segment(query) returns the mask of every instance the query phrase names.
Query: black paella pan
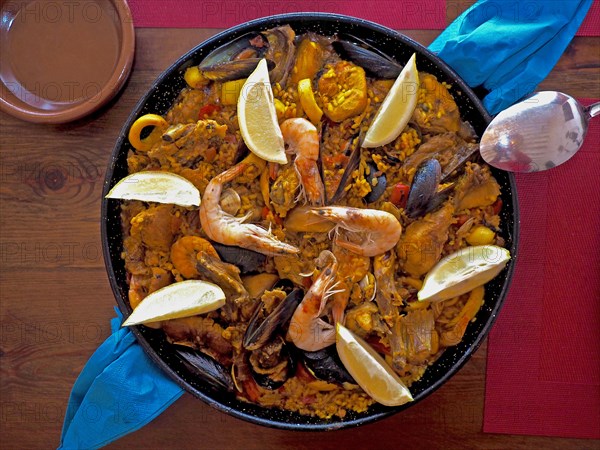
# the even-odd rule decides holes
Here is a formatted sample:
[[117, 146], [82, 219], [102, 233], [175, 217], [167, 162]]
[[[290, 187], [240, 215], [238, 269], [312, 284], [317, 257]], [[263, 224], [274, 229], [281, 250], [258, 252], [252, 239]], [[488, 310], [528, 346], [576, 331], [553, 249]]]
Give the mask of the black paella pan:
[[[261, 31], [288, 23], [299, 35], [309, 30], [327, 36], [341, 31], [360, 38], [403, 63], [416, 51], [418, 69], [427, 72], [452, 85], [451, 91], [460, 110], [462, 119], [471, 123], [478, 135], [482, 134], [491, 119], [478, 98], [459, 76], [441, 60], [418, 43], [392, 30], [377, 24], [356, 18], [332, 14], [310, 13], [294, 13], [258, 19], [222, 32], [200, 44], [181, 57], [158, 78], [150, 89], [140, 100], [125, 123], [114, 148], [105, 179], [101, 215], [101, 227], [105, 262], [112, 289], [121, 312], [126, 316], [132, 312], [127, 299], [128, 288], [124, 263], [120, 256], [122, 249], [122, 240], [119, 202], [103, 198], [120, 179], [127, 175], [127, 153], [131, 148], [126, 136], [131, 125], [139, 117], [148, 113], [165, 114], [185, 85], [183, 75], [186, 68], [199, 63], [210, 52], [235, 38], [251, 31]], [[390, 407], [374, 404], [364, 413], [349, 412], [344, 418], [321, 419], [283, 410], [269, 409], [236, 400], [231, 394], [212, 391], [190, 373], [188, 369], [173, 354], [165, 340], [163, 332], [140, 326], [131, 329], [146, 352], [170, 377], [187, 391], [220, 411], [257, 424], [284, 429], [317, 431], [357, 426], [378, 420], [412, 406], [436, 390], [459, 370], [479, 346], [489, 331], [507, 294], [516, 260], [518, 229], [518, 209], [514, 175], [491, 168], [494, 176], [501, 186], [503, 203], [501, 233], [513, 258], [500, 275], [486, 285], [486, 300], [475, 321], [469, 325], [460, 345], [446, 349], [444, 353], [410, 389], [415, 401], [398, 407]]]

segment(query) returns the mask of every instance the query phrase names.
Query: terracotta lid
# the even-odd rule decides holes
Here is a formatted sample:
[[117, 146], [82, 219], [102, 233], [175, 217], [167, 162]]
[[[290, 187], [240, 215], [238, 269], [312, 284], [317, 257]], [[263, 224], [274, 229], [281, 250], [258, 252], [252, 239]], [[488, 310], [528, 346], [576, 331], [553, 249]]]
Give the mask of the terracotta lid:
[[130, 73], [134, 56], [135, 38], [132, 17], [126, 1], [120, 0], [47, 1], [43, 0], [1, 0], [0, 34], [0, 109], [23, 120], [41, 123], [64, 123], [83, 117], [104, 105], [121, 89]]

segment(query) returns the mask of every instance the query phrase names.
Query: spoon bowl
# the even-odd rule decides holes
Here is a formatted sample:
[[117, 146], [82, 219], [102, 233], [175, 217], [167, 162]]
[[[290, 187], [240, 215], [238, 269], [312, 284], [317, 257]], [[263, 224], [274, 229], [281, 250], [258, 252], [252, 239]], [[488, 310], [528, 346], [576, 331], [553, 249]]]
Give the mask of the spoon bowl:
[[541, 91], [499, 113], [490, 123], [481, 138], [480, 151], [482, 158], [489, 164], [500, 169], [513, 172], [536, 172], [551, 169], [569, 160], [580, 148], [587, 132], [589, 120], [600, 112], [600, 103], [596, 103], [588, 107], [584, 107], [572, 97], [563, 93], [552, 91]]

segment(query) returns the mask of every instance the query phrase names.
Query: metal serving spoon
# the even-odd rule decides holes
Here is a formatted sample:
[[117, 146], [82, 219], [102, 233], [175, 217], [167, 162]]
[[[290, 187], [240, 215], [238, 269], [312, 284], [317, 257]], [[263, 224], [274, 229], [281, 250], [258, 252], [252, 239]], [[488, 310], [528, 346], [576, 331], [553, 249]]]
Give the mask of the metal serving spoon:
[[589, 120], [600, 113], [600, 102], [584, 107], [572, 97], [563, 93], [551, 91], [541, 91], [499, 113], [489, 124], [482, 137], [480, 144], [480, 154], [487, 163], [500, 169], [513, 172], [534, 172], [548, 170], [565, 162], [573, 156], [580, 148], [587, 132]]

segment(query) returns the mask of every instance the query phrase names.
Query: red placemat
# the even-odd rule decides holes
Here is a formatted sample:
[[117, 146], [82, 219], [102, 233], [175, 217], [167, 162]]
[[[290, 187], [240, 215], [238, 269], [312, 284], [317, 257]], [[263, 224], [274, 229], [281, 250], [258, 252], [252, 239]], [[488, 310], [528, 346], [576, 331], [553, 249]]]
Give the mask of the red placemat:
[[[600, 438], [600, 184], [600, 120], [591, 121], [585, 144], [570, 161], [552, 170], [535, 174], [521, 174], [517, 177], [521, 231], [517, 266], [510, 292], [489, 337], [484, 418], [484, 432], [588, 438]], [[599, 100], [583, 99], [583, 104]]]
[[290, 1], [264, 0], [260, 1], [238, 0], [217, 1], [177, 0], [128, 0], [136, 27], [214, 28], [227, 28], [261, 17], [277, 14], [308, 11], [328, 12], [360, 17], [392, 28], [413, 29], [443, 29], [446, 25], [446, 0], [423, 0], [407, 2], [399, 2], [395, 0], [312, 0]]
[[594, 3], [593, 3], [577, 33], [577, 35], [586, 36], [600, 36], [600, 0], [594, 0]]
[[[329, 12], [354, 16], [379, 23], [394, 29], [424, 29], [439, 30], [444, 29], [449, 21], [461, 14], [465, 6], [458, 0], [424, 0], [405, 2], [394, 0], [308, 0], [296, 1], [260, 0], [230, 0], [224, 1], [210, 0], [128, 0], [136, 27], [211, 28], [228, 28], [257, 18], [276, 14], [307, 11]], [[600, 36], [600, 1], [595, 0], [577, 34], [587, 36]], [[531, 14], [531, 2], [522, 4], [512, 3], [506, 7], [514, 8], [514, 13], [526, 17]]]

